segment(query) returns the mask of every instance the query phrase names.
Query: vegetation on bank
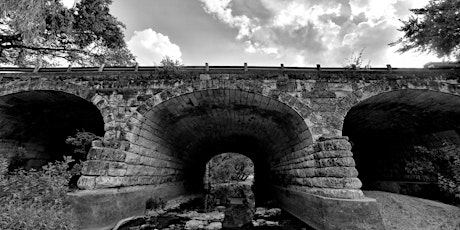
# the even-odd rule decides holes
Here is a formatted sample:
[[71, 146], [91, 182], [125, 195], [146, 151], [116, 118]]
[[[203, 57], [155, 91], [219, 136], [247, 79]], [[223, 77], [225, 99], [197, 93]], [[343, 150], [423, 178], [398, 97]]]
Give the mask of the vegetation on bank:
[[422, 178], [430, 182], [434, 182], [438, 184], [441, 196], [440, 201], [458, 206], [460, 206], [460, 148], [457, 146], [449, 143], [445, 143], [441, 148], [431, 149], [421, 146], [415, 146], [415, 152], [413, 156], [407, 163], [405, 167], [406, 173], [418, 178]]
[[67, 229], [65, 230], [77, 229], [77, 220], [72, 208], [71, 202], [67, 194], [76, 184], [82, 167], [80, 163], [86, 161], [86, 156], [93, 140], [98, 139], [94, 134], [86, 132], [78, 132], [76, 135], [67, 139], [66, 143], [74, 147], [72, 155], [75, 159], [66, 155], [62, 161], [51, 162], [39, 169], [35, 169], [27, 170], [23, 168], [17, 167], [12, 168], [7, 158], [0, 158], [0, 229], [17, 229], [58, 230]]
[[[66, 194], [69, 192], [69, 181], [72, 176], [79, 173], [79, 167], [74, 167], [69, 171], [69, 165], [73, 160], [69, 157], [65, 157], [63, 161], [48, 164], [44, 166], [39, 170], [32, 169], [28, 170], [21, 168], [9, 173], [5, 175], [0, 175], [0, 225], [2, 229], [36, 229], [40, 230], [67, 229], [76, 229], [76, 218], [71, 208], [70, 201]], [[3, 163], [1, 167], [6, 167]]]

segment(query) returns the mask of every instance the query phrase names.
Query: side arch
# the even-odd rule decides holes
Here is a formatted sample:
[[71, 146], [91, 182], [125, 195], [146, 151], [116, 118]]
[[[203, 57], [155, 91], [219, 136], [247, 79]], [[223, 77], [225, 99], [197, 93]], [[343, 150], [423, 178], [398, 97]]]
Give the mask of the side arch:
[[111, 140], [116, 139], [112, 136], [117, 135], [110, 131], [111, 124], [115, 122], [114, 108], [110, 105], [108, 96], [98, 94], [94, 88], [90, 88], [79, 84], [62, 81], [61, 80], [55, 81], [51, 79], [30, 79], [28, 80], [15, 81], [2, 84], [0, 86], [0, 96], [8, 95], [16, 93], [31, 91], [36, 91], [45, 90], [62, 92], [70, 94], [81, 98], [92, 103], [94, 105], [99, 109], [102, 115], [105, 124], [105, 131], [109, 131], [108, 134], [102, 134], [106, 139]]
[[397, 80], [393, 81], [381, 82], [367, 86], [358, 90], [344, 100], [343, 106], [344, 114], [343, 135], [348, 136], [353, 144], [354, 157], [364, 189], [381, 190], [434, 199], [443, 199], [438, 187], [438, 175], [442, 175], [448, 164], [440, 159], [447, 159], [449, 154], [460, 150], [460, 92], [455, 81], [426, 81], [422, 82]]
[[73, 94], [61, 91], [53, 90], [47, 90], [43, 89], [37, 90], [22, 90], [9, 94], [3, 94], [0, 98], [0, 157], [5, 157], [9, 164], [9, 169], [14, 169], [19, 167], [32, 168], [38, 168], [50, 161], [61, 160], [64, 155], [71, 155], [74, 159], [79, 160], [85, 159], [86, 156], [82, 154], [74, 154], [69, 146], [66, 145], [66, 139], [70, 136], [75, 135], [77, 131], [85, 131], [93, 133], [100, 136], [104, 134], [104, 124], [100, 110], [89, 101]]
[[[425, 80], [419, 79], [402, 79], [398, 80], [386, 81], [381, 81], [375, 82], [354, 91], [350, 94], [342, 99], [340, 101], [337, 105], [336, 113], [340, 117], [345, 118], [346, 114], [352, 107], [360, 102], [365, 100], [373, 96], [387, 92], [399, 90], [409, 89], [420, 90], [427, 90], [455, 95], [460, 95], [460, 88], [455, 80], [455, 82], [447, 80], [437, 80], [429, 79]], [[342, 124], [342, 130], [343, 128], [343, 122]]]

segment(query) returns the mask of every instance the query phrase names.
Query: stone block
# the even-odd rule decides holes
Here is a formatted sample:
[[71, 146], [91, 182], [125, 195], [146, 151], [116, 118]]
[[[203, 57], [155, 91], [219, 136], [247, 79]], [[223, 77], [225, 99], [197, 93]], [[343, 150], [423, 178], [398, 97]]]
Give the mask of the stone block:
[[96, 186], [96, 177], [90, 176], [81, 176], [78, 181], [77, 184], [78, 188], [84, 190], [90, 190], [95, 188]]
[[109, 169], [108, 167], [107, 174], [110, 176], [125, 176], [127, 172], [127, 164], [118, 162], [110, 162], [109, 165]]
[[121, 162], [125, 161], [125, 159], [126, 155], [124, 151], [122, 151], [115, 149], [100, 147], [92, 147], [89, 151], [87, 157], [88, 160], [96, 160], [115, 161]]
[[315, 169], [315, 176], [320, 177], [338, 177], [336, 178], [345, 177], [349, 177], [349, 178], [358, 176], [358, 172], [355, 167], [327, 167], [325, 168], [319, 168]]
[[97, 176], [102, 175], [106, 175], [110, 165], [109, 162], [105, 161], [93, 160], [89, 160], [85, 162], [84, 163], [81, 172], [84, 175], [88, 175], [88, 176], [92, 175]]
[[110, 188], [119, 187], [123, 185], [125, 180], [125, 177], [118, 177], [104, 176], [100, 176], [96, 178], [95, 183], [95, 188]]
[[355, 162], [353, 158], [351, 157], [343, 157], [339, 158], [330, 158], [320, 159], [316, 161], [316, 167], [322, 168], [331, 167], [353, 167], [355, 166]]
[[273, 186], [273, 192], [282, 208], [314, 228], [328, 230], [343, 229], [366, 230], [370, 229], [377, 230], [381, 230], [385, 229], [382, 218], [378, 209], [375, 199], [371, 199], [362, 197], [359, 199], [337, 199], [316, 195], [306, 192], [299, 191]]
[[322, 151], [341, 150], [346, 150], [351, 151], [351, 145], [347, 140], [341, 139], [335, 139], [331, 140], [327, 140], [322, 142], [315, 143], [317, 144], [314, 146], [316, 152]]
[[353, 155], [353, 153], [351, 151], [347, 150], [335, 150], [331, 151], [323, 151], [317, 152], [313, 154], [314, 159], [332, 158], [345, 157], [352, 157]]
[[357, 178], [345, 178], [323, 177], [315, 177], [313, 178], [304, 178], [302, 182], [301, 183], [306, 186], [310, 187], [325, 188], [346, 189], [357, 189], [361, 188], [362, 184], [360, 180]]

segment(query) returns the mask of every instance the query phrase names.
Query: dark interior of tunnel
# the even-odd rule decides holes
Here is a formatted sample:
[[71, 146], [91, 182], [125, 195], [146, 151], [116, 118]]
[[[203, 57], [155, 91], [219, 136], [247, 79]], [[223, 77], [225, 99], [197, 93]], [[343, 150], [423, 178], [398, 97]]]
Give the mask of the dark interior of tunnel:
[[398, 90], [377, 95], [363, 101], [354, 106], [345, 117], [343, 128], [343, 135], [349, 137], [354, 155], [359, 176], [363, 183], [363, 190], [380, 190], [411, 195], [432, 199], [439, 200], [443, 195], [439, 188], [439, 175], [449, 176], [452, 165], [453, 157], [459, 153], [460, 139], [460, 97], [443, 93], [425, 90]]
[[226, 89], [215, 89], [195, 92], [172, 98], [154, 107], [146, 116], [151, 122], [149, 130], [154, 130], [153, 136], [157, 136], [161, 145], [164, 152], [184, 160], [184, 181], [189, 191], [202, 190], [204, 186], [202, 182], [205, 171], [206, 164], [213, 156], [227, 152], [236, 152], [248, 156], [253, 160], [255, 167], [255, 181], [254, 190], [257, 202], [262, 200], [268, 195], [266, 191], [273, 182], [270, 169], [273, 161], [284, 155], [305, 147], [312, 143], [312, 138], [308, 128], [300, 115], [287, 105], [276, 100], [259, 94]]
[[14, 168], [20, 167], [31, 168], [37, 168], [49, 162], [57, 160], [62, 160], [64, 155], [72, 155], [72, 148], [64, 143], [69, 136], [75, 135], [77, 131], [82, 131], [91, 132], [99, 136], [104, 135], [104, 123], [100, 111], [90, 102], [80, 97], [63, 92], [57, 91], [49, 91], [41, 90], [39, 91], [29, 91], [11, 94], [0, 97], [0, 135], [2, 156], [11, 158], [10, 166]]

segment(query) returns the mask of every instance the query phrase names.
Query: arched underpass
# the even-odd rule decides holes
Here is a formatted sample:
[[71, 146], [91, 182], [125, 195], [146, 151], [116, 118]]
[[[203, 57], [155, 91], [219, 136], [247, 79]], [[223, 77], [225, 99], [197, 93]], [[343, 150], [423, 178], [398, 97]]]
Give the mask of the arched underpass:
[[180, 171], [172, 180], [183, 180], [187, 191], [193, 192], [203, 188], [202, 180], [206, 163], [214, 156], [224, 152], [237, 152], [253, 159], [258, 174], [255, 192], [258, 201], [269, 195], [265, 192], [274, 181], [274, 174], [272, 167], [283, 156], [311, 145], [313, 141], [309, 130], [301, 116], [288, 106], [276, 100], [257, 94], [244, 92], [236, 90], [209, 90], [194, 92], [170, 99], [156, 106], [145, 115], [145, 120], [140, 130], [145, 136], [139, 139], [142, 148], [151, 149], [153, 145], [164, 154], [175, 158], [174, 162], [178, 162]]
[[59, 91], [37, 90], [35, 91], [27, 91], [10, 94], [0, 97], [0, 145], [1, 157], [6, 157], [10, 163], [11, 168], [20, 167], [30, 168], [33, 167], [37, 168], [51, 161], [62, 160], [64, 155], [71, 155], [71, 149], [65, 143], [67, 137], [75, 135], [77, 130], [91, 132], [102, 137], [104, 133], [104, 124], [101, 113], [96, 106], [86, 100], [74, 95]]
[[460, 97], [449, 94], [425, 90], [411, 90], [407, 89], [383, 93], [367, 99], [355, 105], [348, 113], [345, 118], [343, 128], [343, 135], [349, 137], [352, 143], [354, 156], [359, 173], [359, 177], [363, 183], [363, 189], [387, 191], [434, 199], [442, 199], [438, 186], [438, 174], [448, 173], [444, 159], [449, 157], [441, 155], [446, 153], [446, 148], [452, 150], [458, 149], [460, 145]]

